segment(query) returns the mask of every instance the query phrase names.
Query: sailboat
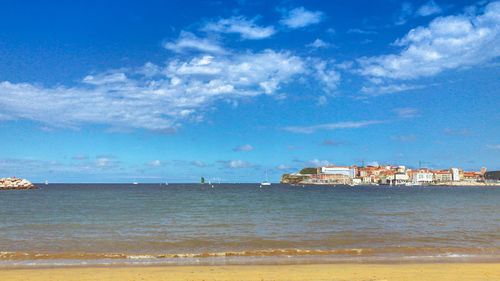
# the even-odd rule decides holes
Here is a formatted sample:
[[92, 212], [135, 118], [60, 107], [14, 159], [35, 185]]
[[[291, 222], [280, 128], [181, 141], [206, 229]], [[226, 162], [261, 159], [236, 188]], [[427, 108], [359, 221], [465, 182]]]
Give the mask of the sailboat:
[[260, 184], [262, 185], [260, 186], [270, 186], [271, 184], [268, 180], [268, 173], [266, 168], [266, 180]]
[[45, 183], [45, 185], [48, 185], [48, 180], [46, 180]]

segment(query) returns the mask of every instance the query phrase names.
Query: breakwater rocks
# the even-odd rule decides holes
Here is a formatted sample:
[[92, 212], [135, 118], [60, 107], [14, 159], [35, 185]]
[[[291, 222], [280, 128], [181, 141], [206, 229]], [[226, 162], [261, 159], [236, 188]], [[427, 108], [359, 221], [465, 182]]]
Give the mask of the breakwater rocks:
[[25, 179], [17, 178], [1, 178], [0, 181], [0, 190], [12, 190], [33, 189], [39, 189], [29, 181]]

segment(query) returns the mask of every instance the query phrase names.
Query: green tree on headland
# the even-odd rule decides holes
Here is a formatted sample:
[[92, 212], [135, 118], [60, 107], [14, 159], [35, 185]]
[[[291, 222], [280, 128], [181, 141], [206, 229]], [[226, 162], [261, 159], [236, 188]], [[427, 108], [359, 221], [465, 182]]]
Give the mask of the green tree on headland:
[[311, 167], [307, 167], [309, 168], [303, 168], [300, 172], [300, 174], [317, 174], [317, 168]]

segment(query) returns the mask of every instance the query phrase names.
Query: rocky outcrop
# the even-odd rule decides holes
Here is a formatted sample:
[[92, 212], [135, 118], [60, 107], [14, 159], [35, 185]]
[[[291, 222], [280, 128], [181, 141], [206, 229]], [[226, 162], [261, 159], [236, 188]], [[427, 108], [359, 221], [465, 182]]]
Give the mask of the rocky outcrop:
[[0, 181], [0, 190], [12, 190], [31, 189], [39, 189], [29, 181], [25, 179], [17, 178], [13, 177], [15, 178], [1, 178]]
[[302, 184], [303, 181], [305, 181], [311, 177], [311, 175], [293, 174], [283, 174], [281, 179], [280, 183], [285, 184]]

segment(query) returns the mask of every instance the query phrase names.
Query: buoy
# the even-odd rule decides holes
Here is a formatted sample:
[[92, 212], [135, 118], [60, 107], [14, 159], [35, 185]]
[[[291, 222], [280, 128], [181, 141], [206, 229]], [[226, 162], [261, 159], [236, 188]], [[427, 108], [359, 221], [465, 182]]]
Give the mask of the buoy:
[[211, 185], [212, 188], [214, 188], [214, 185]]

